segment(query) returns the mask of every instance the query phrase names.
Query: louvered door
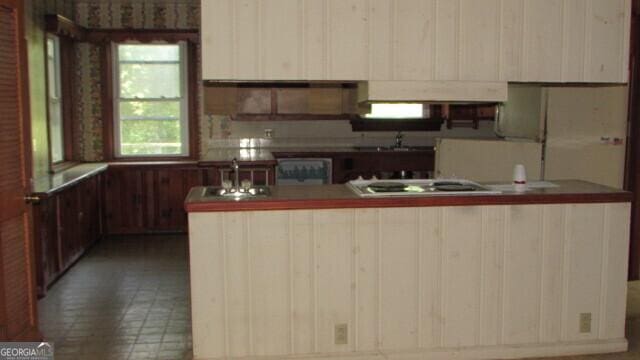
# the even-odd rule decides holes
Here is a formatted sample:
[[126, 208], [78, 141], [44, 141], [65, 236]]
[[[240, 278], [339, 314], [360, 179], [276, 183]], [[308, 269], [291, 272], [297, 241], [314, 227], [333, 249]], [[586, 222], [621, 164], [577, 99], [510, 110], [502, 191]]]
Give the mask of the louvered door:
[[35, 282], [32, 244], [30, 230], [30, 206], [25, 204], [24, 197], [28, 190], [27, 184], [30, 177], [30, 146], [28, 141], [29, 133], [28, 95], [23, 23], [24, 14], [22, 0], [0, 0], [0, 340], [33, 340], [38, 337], [34, 286]]

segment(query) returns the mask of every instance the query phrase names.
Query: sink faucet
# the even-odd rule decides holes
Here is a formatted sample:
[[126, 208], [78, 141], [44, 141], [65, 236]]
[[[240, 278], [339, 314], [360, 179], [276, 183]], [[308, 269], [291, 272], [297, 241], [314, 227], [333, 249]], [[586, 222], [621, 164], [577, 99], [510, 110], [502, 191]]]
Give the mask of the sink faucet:
[[403, 135], [401, 131], [398, 131], [395, 138], [395, 147], [398, 148], [402, 148], [403, 146]]
[[234, 172], [234, 179], [233, 188], [236, 192], [240, 191], [239, 171], [239, 166], [238, 162], [236, 158], [234, 158], [231, 163], [231, 167]]

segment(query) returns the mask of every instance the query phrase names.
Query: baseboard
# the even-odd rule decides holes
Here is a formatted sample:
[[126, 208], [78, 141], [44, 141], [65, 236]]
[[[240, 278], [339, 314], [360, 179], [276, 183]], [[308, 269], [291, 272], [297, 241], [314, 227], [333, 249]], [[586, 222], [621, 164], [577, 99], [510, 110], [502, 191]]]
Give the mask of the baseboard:
[[421, 360], [425, 359], [434, 360], [479, 360], [502, 359], [514, 359], [538, 357], [567, 356], [624, 352], [629, 348], [626, 338], [618, 339], [594, 341], [568, 342], [544, 344], [510, 345], [476, 347], [454, 348], [422, 349], [415, 349], [403, 351], [385, 350], [374, 352], [362, 352], [292, 355], [264, 356], [234, 357], [206, 358], [194, 356], [194, 360], [328, 360], [340, 359], [345, 360]]

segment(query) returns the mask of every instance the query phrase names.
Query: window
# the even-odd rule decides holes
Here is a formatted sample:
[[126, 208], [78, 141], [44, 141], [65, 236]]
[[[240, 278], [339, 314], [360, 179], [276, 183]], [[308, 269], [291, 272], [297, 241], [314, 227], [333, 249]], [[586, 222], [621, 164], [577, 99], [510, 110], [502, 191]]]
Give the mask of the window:
[[140, 44], [126, 43], [114, 44], [114, 144], [116, 157], [164, 156], [189, 156], [189, 108], [187, 70], [187, 47], [185, 41], [174, 44]]
[[60, 39], [56, 36], [52, 35], [48, 35], [46, 45], [48, 85], [47, 84], [48, 106], [48, 120], [51, 163], [54, 164], [65, 161], [64, 133], [62, 97], [61, 72]]
[[366, 118], [383, 119], [417, 119], [427, 117], [429, 117], [429, 106], [425, 107], [419, 103], [373, 103], [371, 106], [371, 112], [365, 116]]

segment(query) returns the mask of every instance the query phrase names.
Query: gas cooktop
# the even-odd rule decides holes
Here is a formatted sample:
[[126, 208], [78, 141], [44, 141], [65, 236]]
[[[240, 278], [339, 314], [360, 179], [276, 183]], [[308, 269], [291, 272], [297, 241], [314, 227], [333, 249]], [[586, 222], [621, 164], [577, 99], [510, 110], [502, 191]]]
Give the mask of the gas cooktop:
[[472, 181], [461, 179], [424, 179], [402, 180], [376, 180], [378, 179], [364, 180], [359, 179], [348, 182], [347, 186], [358, 195], [364, 197], [405, 196], [423, 196], [446, 195], [483, 195], [500, 194], [500, 191], [492, 190], [477, 183]]

